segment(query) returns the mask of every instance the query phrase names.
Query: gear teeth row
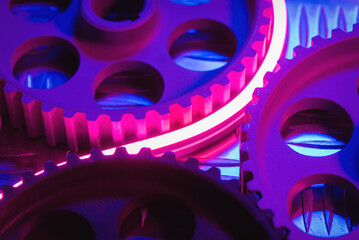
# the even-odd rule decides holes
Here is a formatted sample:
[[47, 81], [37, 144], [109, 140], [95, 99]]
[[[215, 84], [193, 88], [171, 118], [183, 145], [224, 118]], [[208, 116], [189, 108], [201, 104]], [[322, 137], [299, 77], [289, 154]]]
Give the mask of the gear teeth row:
[[[0, 100], [4, 94], [6, 101], [6, 105], [12, 126], [19, 128], [26, 126], [28, 134], [32, 139], [41, 136], [45, 136], [49, 145], [54, 146], [66, 142], [71, 152], [77, 152], [84, 149], [97, 148], [107, 148], [151, 137], [184, 127], [209, 115], [227, 103], [241, 92], [251, 79], [264, 57], [271, 37], [271, 28], [273, 11], [270, 1], [265, 1], [261, 7], [263, 14], [259, 17], [258, 22], [264, 23], [260, 26], [256, 26], [255, 33], [252, 37], [252, 45], [247, 50], [246, 55], [242, 60], [242, 65], [236, 66], [235, 70], [230, 72], [207, 90], [203, 90], [189, 99], [180, 99], [179, 103], [146, 112], [137, 112], [133, 114], [124, 114], [119, 118], [114, 116], [76, 112], [46, 103], [42, 103], [31, 96], [22, 93], [10, 84], [3, 85], [6, 80], [1, 82], [0, 87], [3, 89], [0, 94]], [[0, 113], [4, 115], [5, 107], [1, 102]]]

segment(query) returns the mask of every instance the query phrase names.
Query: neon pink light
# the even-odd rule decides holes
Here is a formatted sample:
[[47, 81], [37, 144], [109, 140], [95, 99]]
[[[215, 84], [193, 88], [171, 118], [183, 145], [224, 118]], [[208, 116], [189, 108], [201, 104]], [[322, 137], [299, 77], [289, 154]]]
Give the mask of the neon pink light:
[[[217, 111], [203, 119], [197, 122], [177, 130], [151, 138], [124, 145], [130, 154], [135, 154], [139, 152], [141, 148], [146, 147], [150, 148], [154, 150], [167, 147], [176, 143], [181, 142], [199, 135], [214, 128], [233, 116], [241, 110], [252, 100], [253, 92], [257, 87], [263, 87], [263, 80], [266, 73], [274, 70], [280, 57], [285, 43], [287, 24], [287, 13], [285, 0], [273, 0], [274, 24], [272, 40], [265, 58], [252, 80], [240, 94], [227, 104]], [[111, 155], [115, 152], [115, 148], [102, 151], [106, 155]], [[90, 157], [87, 155], [80, 158], [83, 159]]]
[[58, 163], [57, 166], [59, 167], [67, 164], [66, 160], [65, 162]]
[[3, 193], [0, 193], [0, 200], [4, 199], [3, 198]]
[[20, 181], [13, 185], [14, 188], [16, 188], [22, 185], [23, 183], [22, 179], [21, 181]]
[[44, 170], [42, 170], [34, 174], [36, 176], [40, 175], [44, 173]]

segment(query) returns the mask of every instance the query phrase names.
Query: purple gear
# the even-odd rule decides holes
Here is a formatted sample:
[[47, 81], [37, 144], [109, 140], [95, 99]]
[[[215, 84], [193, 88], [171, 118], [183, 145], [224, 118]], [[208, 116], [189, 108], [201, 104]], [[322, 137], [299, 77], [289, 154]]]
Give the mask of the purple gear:
[[[51, 238], [52, 234], [64, 234], [64, 239], [83, 239], [75, 236], [79, 232], [88, 239], [120, 239], [143, 237], [165, 239], [284, 239], [286, 235], [285, 229], [274, 229], [271, 220], [272, 215], [269, 210], [263, 211], [256, 208], [254, 195], [243, 195], [238, 192], [238, 181], [220, 181], [220, 171], [215, 167], [205, 171], [198, 170], [198, 161], [194, 159], [181, 163], [176, 161], [174, 155], [168, 152], [161, 157], [154, 157], [149, 149], [143, 149], [136, 155], [129, 155], [124, 148], [118, 148], [113, 156], [104, 156], [99, 149], [93, 150], [90, 159], [80, 160], [77, 154], [68, 154], [66, 162], [58, 164], [48, 162], [44, 164], [44, 170], [34, 174], [30, 172], [23, 174], [22, 181], [12, 186], [8, 185], [2, 188], [3, 197], [0, 201], [0, 235], [3, 240], [44, 236]], [[73, 221], [80, 230], [68, 233], [73, 228], [67, 221]]]
[[[274, 222], [276, 226], [284, 226], [290, 230], [289, 239], [318, 239], [318, 237], [340, 237], [340, 239], [359, 239], [358, 231], [353, 228], [358, 224], [359, 178], [357, 169], [358, 151], [358, 142], [357, 129], [359, 122], [357, 103], [359, 99], [358, 91], [359, 59], [359, 25], [354, 25], [354, 32], [346, 33], [340, 30], [334, 30], [330, 39], [314, 37], [310, 48], [297, 47], [294, 51], [295, 57], [291, 60], [284, 59], [279, 62], [279, 71], [266, 74], [266, 87], [256, 90], [253, 103], [246, 108], [248, 122], [242, 125], [241, 163], [243, 161], [243, 179], [250, 191], [259, 191], [263, 198], [257, 203], [260, 207], [272, 209], [274, 213]], [[306, 139], [299, 141], [289, 140], [306, 133], [330, 136], [334, 144], [327, 144], [320, 140], [314, 141]], [[299, 152], [303, 148], [311, 147], [316, 153]], [[340, 224], [336, 222], [338, 215], [344, 221]], [[338, 233], [338, 226], [343, 232]], [[302, 223], [292, 222], [296, 219]]]

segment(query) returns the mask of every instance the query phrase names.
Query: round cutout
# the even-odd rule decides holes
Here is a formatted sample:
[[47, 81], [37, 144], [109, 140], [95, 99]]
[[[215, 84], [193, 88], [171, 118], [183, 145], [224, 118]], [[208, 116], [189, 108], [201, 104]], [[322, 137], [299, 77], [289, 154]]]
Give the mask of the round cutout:
[[42, 37], [30, 40], [21, 45], [14, 53], [14, 58], [17, 58], [13, 68], [13, 74], [16, 80], [22, 84], [30, 88], [43, 89], [49, 89], [63, 85], [75, 74], [78, 69], [80, 62], [79, 55], [76, 48], [70, 43], [62, 39], [54, 37]]
[[140, 13], [143, 11], [145, 4], [145, 0], [104, 0], [106, 1], [100, 0], [92, 0], [92, 8], [96, 15], [100, 17], [105, 20], [114, 22], [127, 21], [127, 20], [134, 21], [140, 17]]
[[212, 20], [202, 19], [200, 20], [195, 20], [182, 24], [173, 31], [169, 39], [169, 53], [171, 57], [176, 64], [186, 69], [196, 71], [209, 71], [221, 68], [228, 64], [229, 62], [235, 54], [237, 49], [237, 41], [235, 36], [231, 29], [223, 24]]
[[10, 9], [12, 13], [18, 16], [31, 21], [36, 22], [48, 22], [52, 20], [60, 13], [66, 10], [71, 3], [71, 0], [12, 0], [10, 3]]
[[164, 90], [164, 83], [163, 79], [158, 71], [149, 65], [141, 62], [121, 62], [109, 66], [101, 71], [96, 78], [95, 83], [97, 86], [95, 89], [95, 99], [98, 105], [105, 109], [123, 109], [151, 105], [158, 102], [161, 98]]
[[343, 149], [350, 140], [353, 133], [353, 124], [351, 118], [345, 110], [337, 104], [328, 100], [316, 98], [306, 98], [294, 104], [286, 110], [282, 117], [280, 132], [282, 137], [288, 146], [298, 153], [305, 155], [318, 157], [331, 155], [336, 153]]
[[295, 226], [304, 232], [312, 236], [329, 238], [347, 235], [357, 227], [359, 223], [358, 190], [349, 181], [337, 176], [325, 174], [313, 176], [301, 180], [291, 189], [292, 193], [289, 200], [289, 214]]

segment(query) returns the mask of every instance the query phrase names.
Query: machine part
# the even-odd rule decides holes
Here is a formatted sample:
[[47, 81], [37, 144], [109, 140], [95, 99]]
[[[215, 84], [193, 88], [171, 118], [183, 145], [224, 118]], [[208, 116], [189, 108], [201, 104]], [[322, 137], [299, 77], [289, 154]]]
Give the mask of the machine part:
[[358, 135], [357, 128], [359, 119], [356, 104], [359, 100], [358, 89], [359, 61], [359, 25], [354, 25], [352, 32], [346, 33], [339, 29], [333, 30], [331, 39], [313, 38], [311, 47], [307, 49], [300, 46], [294, 49], [295, 57], [291, 60], [284, 59], [279, 62], [278, 71], [274, 73], [268, 73], [265, 79], [266, 87], [255, 91], [253, 103], [246, 108], [246, 123], [241, 126], [243, 143], [241, 144], [242, 180], [250, 190], [260, 192], [263, 198], [257, 203], [260, 207], [273, 209], [275, 215], [274, 220], [275, 226], [286, 226], [290, 232], [289, 239], [317, 239], [321, 237], [340, 237], [340, 239], [358, 239], [358, 232], [355, 228], [358, 224], [359, 180], [357, 158]]
[[255, 206], [256, 196], [252, 194], [243, 195], [238, 192], [238, 181], [221, 181], [219, 169], [214, 168], [204, 171], [198, 170], [198, 160], [192, 159], [181, 163], [176, 161], [173, 154], [168, 152], [160, 157], [154, 157], [149, 149], [142, 149], [138, 155], [129, 155], [124, 148], [118, 148], [113, 156], [104, 156], [99, 149], [93, 150], [88, 160], [80, 160], [77, 154], [69, 154], [65, 162], [57, 164], [50, 162], [44, 163], [44, 170], [36, 173], [26, 172], [19, 183], [2, 187], [0, 206], [0, 235], [2, 239], [52, 239], [53, 235], [61, 239], [136, 239], [136, 237], [144, 239], [285, 239], [286, 230], [273, 228], [271, 221], [272, 214], [269, 210], [262, 211]]
[[[51, 146], [66, 142], [72, 151], [97, 147], [105, 148], [147, 138], [172, 131], [195, 122], [213, 113], [238, 95], [246, 86], [262, 62], [271, 39], [272, 11], [270, 2], [262, 0], [254, 1], [222, 1], [214, 0], [194, 6], [186, 5], [170, 1], [147, 0], [130, 3], [117, 4], [113, 1], [83, 0], [44, 2], [45, 8], [36, 2], [27, 2], [12, 0], [9, 6], [5, 1], [0, 8], [1, 23], [12, 21], [12, 25], [2, 24], [1, 29], [9, 35], [3, 42], [0, 72], [6, 82], [4, 90], [8, 112], [13, 126], [18, 127], [26, 125], [29, 136], [33, 138], [44, 135]], [[212, 67], [198, 71], [189, 70], [180, 66], [188, 60], [198, 59], [199, 57], [219, 62], [220, 68]], [[18, 31], [26, 27], [27, 31]]]

